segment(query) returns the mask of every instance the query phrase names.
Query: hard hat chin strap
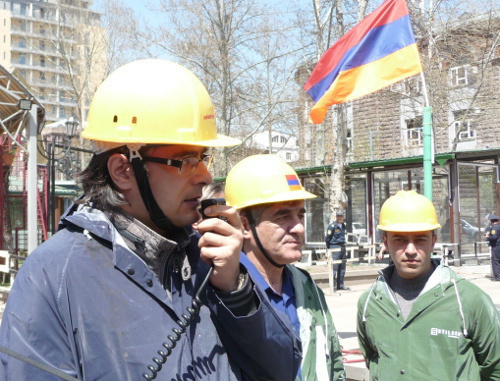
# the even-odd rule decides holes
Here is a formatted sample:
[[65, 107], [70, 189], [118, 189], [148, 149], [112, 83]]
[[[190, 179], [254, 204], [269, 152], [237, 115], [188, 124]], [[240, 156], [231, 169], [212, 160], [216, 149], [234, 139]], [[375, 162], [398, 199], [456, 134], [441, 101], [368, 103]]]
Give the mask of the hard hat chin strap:
[[163, 231], [167, 232], [169, 237], [175, 239], [184, 229], [173, 224], [170, 219], [166, 216], [158, 205], [152, 193], [152, 192], [146, 170], [143, 163], [141, 155], [139, 154], [137, 146], [133, 145], [129, 145], [128, 147], [130, 151], [130, 161], [133, 167], [136, 180], [142, 199], [151, 219], [155, 225]]
[[282, 268], [286, 265], [284, 264], [279, 264], [273, 260], [264, 248], [258, 236], [255, 225], [255, 221], [252, 219], [250, 219], [249, 222], [250, 227], [254, 237], [256, 243], [259, 249], [266, 259], [274, 266], [278, 268]]

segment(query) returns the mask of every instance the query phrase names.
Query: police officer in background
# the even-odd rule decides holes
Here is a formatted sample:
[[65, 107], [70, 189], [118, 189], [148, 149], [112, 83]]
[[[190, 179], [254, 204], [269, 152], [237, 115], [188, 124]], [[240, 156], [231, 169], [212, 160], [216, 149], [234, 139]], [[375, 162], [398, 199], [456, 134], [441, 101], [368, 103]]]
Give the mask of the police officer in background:
[[345, 247], [346, 239], [346, 225], [344, 221], [345, 212], [340, 210], [336, 214], [336, 221], [329, 225], [326, 233], [325, 242], [328, 249], [334, 249], [330, 250], [333, 261], [342, 260], [342, 263], [334, 263], [333, 267], [334, 277], [334, 290], [350, 290], [350, 288], [344, 286], [344, 278], [346, 270], [346, 251]]
[[492, 214], [488, 217], [491, 223], [488, 228], [485, 236], [491, 249], [491, 263], [493, 275], [494, 276], [493, 280], [500, 281], [500, 216]]

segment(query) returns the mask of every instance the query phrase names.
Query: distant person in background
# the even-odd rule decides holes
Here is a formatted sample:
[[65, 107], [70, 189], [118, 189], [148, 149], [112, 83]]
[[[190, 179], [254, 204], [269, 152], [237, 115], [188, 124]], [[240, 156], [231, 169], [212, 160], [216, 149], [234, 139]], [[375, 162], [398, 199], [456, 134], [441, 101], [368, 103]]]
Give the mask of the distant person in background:
[[325, 241], [327, 249], [331, 249], [332, 260], [335, 261], [341, 260], [341, 263], [334, 263], [333, 267], [334, 283], [334, 291], [339, 290], [349, 290], [351, 288], [345, 287], [344, 280], [346, 269], [346, 250], [345, 246], [346, 240], [346, 225], [344, 222], [344, 211], [338, 211], [336, 214], [336, 221], [329, 225], [326, 234]]
[[379, 251], [377, 255], [377, 258], [381, 261], [383, 260], [385, 252], [387, 251], [385, 245], [382, 243]]
[[500, 216], [493, 214], [489, 215], [490, 225], [487, 230], [485, 236], [491, 249], [491, 263], [493, 275], [495, 281], [500, 281]]
[[224, 184], [220, 183], [213, 182], [203, 187], [202, 191], [202, 195], [200, 201], [203, 200], [213, 198], [223, 198], [225, 197], [224, 192]]

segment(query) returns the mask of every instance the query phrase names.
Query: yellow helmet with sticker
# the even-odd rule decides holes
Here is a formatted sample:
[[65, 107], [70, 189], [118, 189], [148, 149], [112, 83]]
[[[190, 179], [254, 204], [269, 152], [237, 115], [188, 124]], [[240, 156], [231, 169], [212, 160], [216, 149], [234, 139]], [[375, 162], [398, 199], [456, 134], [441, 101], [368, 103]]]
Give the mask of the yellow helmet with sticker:
[[318, 197], [304, 189], [297, 174], [293, 168], [282, 160], [279, 156], [272, 154], [254, 155], [246, 158], [235, 165], [229, 173], [226, 180], [225, 194], [227, 203], [237, 209], [241, 209], [247, 207], [261, 204], [291, 201], [309, 199]]

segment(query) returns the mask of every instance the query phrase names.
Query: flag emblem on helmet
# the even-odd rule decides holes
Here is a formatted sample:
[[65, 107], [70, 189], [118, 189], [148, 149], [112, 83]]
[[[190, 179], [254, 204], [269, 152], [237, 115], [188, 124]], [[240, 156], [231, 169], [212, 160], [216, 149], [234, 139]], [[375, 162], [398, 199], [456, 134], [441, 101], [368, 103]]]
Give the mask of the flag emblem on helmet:
[[301, 190], [301, 186], [299, 181], [296, 175], [285, 175], [290, 190]]

